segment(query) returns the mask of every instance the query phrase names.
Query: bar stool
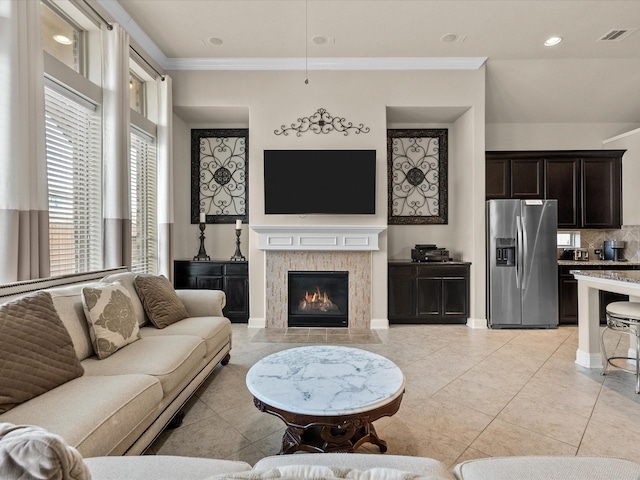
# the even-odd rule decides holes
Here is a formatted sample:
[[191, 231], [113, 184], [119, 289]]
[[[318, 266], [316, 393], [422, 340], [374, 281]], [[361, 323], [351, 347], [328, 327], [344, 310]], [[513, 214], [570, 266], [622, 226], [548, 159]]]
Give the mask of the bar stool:
[[[603, 370], [602, 375], [605, 375], [609, 364], [627, 371], [633, 371], [614, 364], [611, 360], [618, 359], [631, 360], [635, 361], [636, 388], [635, 389], [636, 393], [640, 393], [640, 363], [639, 359], [640, 353], [640, 302], [612, 302], [606, 308], [606, 319], [607, 323], [601, 334], [601, 347], [603, 363]], [[612, 330], [624, 333], [630, 336], [635, 336], [636, 340], [636, 357], [607, 357], [606, 354], [604, 340], [604, 333], [608, 330]]]

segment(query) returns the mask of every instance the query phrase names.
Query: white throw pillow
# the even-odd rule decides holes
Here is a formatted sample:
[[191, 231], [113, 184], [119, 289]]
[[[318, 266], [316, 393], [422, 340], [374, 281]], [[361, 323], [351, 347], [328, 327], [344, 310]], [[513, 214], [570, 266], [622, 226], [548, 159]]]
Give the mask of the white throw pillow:
[[288, 465], [261, 471], [253, 471], [230, 473], [211, 477], [206, 480], [216, 480], [220, 479], [233, 480], [267, 480], [271, 479], [288, 480], [335, 480], [340, 479], [361, 480], [442, 480], [441, 477], [423, 476], [419, 474], [388, 468], [373, 468], [366, 470], [358, 470], [349, 468], [324, 466], [320, 465]]
[[139, 326], [129, 292], [120, 281], [109, 284], [82, 288], [82, 300], [86, 318], [88, 323], [91, 340], [96, 354], [99, 359], [106, 358], [121, 348], [135, 341], [140, 338]]

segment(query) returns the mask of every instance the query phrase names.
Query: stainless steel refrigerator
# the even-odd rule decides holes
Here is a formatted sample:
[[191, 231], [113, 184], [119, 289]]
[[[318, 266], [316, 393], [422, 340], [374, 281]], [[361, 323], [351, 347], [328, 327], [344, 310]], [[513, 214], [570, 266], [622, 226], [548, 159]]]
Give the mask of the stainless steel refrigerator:
[[558, 323], [557, 230], [557, 200], [488, 200], [487, 205], [487, 317], [490, 328], [557, 328]]

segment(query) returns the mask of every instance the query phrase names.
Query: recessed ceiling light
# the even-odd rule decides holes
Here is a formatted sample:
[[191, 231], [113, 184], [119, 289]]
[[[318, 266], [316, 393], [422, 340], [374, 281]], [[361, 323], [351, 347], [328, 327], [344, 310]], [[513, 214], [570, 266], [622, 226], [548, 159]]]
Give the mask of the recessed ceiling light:
[[58, 34], [53, 36], [53, 39], [57, 42], [64, 45], [70, 45], [73, 43], [71, 39], [64, 35]]
[[450, 33], [444, 35], [440, 38], [441, 42], [446, 43], [450, 43], [454, 42], [458, 39], [458, 35], [454, 33]]
[[223, 44], [223, 40], [221, 38], [215, 37], [210, 37], [208, 40], [210, 44], [215, 45], [221, 45]]
[[314, 43], [320, 45], [327, 43], [327, 38], [323, 36], [318, 36], [320, 35], [312, 37], [313, 44]]
[[556, 36], [551, 36], [553, 37], [549, 37], [544, 43], [544, 45], [548, 47], [550, 46], [554, 46], [558, 44], [562, 41], [562, 37]]

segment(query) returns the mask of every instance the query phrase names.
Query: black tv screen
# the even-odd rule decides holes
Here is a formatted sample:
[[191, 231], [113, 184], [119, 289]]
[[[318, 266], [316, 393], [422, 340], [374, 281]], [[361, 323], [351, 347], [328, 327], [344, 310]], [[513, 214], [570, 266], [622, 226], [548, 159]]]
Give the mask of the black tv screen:
[[264, 180], [265, 214], [375, 214], [376, 166], [376, 150], [264, 150]]

